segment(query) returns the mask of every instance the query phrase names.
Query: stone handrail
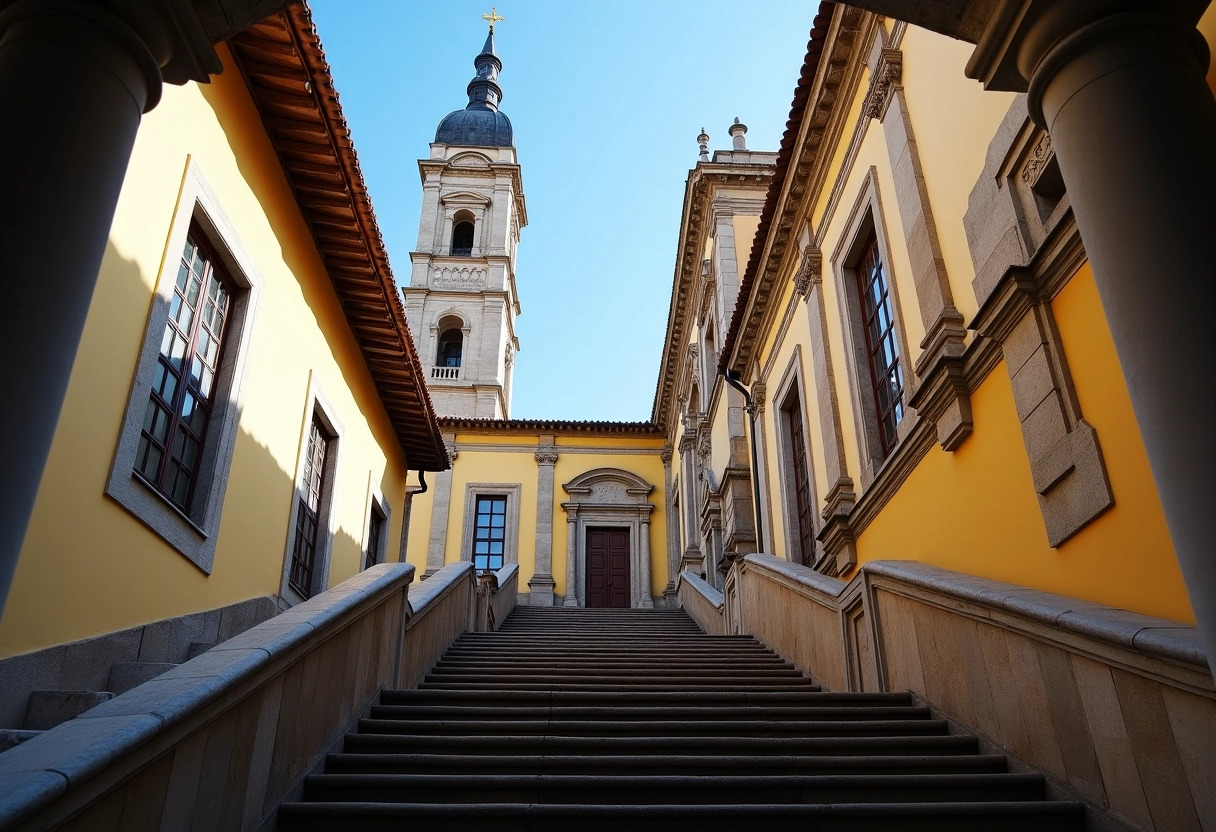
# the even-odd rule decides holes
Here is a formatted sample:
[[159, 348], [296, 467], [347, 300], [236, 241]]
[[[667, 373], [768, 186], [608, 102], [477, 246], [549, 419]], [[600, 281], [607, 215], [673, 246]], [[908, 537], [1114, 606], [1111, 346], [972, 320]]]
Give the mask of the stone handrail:
[[415, 568], [406, 564], [381, 564], [217, 646], [194, 659], [0, 755], [0, 829], [54, 829], [70, 822], [74, 828], [173, 828], [188, 817], [195, 828], [252, 830], [262, 828], [279, 804], [355, 722], [384, 687], [412, 687], [448, 644], [469, 626], [475, 591], [471, 563], [449, 565], [407, 593]]
[[509, 563], [495, 574], [497, 586], [490, 590], [488, 598], [488, 630], [493, 631], [498, 629], [517, 603], [519, 579], [519, 568], [517, 563]]
[[1048, 775], [1051, 788], [1140, 829], [1180, 828], [1193, 820], [1216, 821], [1216, 804], [1210, 797], [1211, 760], [1216, 758], [1216, 689], [1195, 627], [910, 561], [870, 561], [847, 583], [768, 555], [754, 554], [737, 561], [728, 577], [727, 607], [739, 610], [731, 631], [752, 634], [814, 676], [827, 690], [911, 691], [944, 715]]
[[689, 571], [682, 571], [677, 579], [677, 596], [680, 605], [707, 634], [726, 634], [724, 612], [724, 595], [699, 576]]

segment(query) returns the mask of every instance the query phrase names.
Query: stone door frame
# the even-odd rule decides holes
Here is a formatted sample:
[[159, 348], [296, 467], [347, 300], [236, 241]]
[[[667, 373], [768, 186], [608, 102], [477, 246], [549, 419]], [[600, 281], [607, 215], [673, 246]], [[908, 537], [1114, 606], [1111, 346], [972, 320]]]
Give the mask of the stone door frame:
[[615, 527], [629, 529], [630, 559], [630, 608], [652, 608], [649, 532], [651, 515], [655, 507], [648, 499], [655, 487], [635, 474], [617, 468], [598, 468], [581, 474], [562, 486], [572, 499], [561, 504], [567, 515], [567, 583], [564, 607], [585, 607], [586, 535], [588, 527]]

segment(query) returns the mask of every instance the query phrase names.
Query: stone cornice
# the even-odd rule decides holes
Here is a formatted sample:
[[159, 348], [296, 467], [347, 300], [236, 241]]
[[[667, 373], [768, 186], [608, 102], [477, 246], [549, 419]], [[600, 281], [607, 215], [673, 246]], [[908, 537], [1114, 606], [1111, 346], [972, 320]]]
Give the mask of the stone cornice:
[[[768, 164], [720, 164], [699, 162], [690, 174], [686, 186], [666, 334], [657, 382], [651, 421], [662, 428], [668, 425], [678, 383], [678, 376], [692, 323], [692, 304], [698, 293], [707, 224], [715, 209], [715, 203], [721, 204], [726, 198], [717, 196], [717, 188], [751, 186], [759, 190], [771, 180], [775, 168]], [[742, 198], [732, 195], [730, 205]]]
[[804, 212], [804, 202], [811, 194], [812, 173], [821, 163], [819, 149], [832, 146], [828, 133], [840, 102], [847, 108], [850, 100], [840, 92], [850, 89], [851, 74], [860, 72], [861, 31], [869, 14], [844, 4], [822, 3], [814, 26], [803, 71], [795, 96], [775, 175], [740, 288], [740, 294], [724, 344], [721, 364], [746, 374], [767, 318], [772, 314], [771, 303], [781, 292], [776, 280], [789, 257], [798, 217]]

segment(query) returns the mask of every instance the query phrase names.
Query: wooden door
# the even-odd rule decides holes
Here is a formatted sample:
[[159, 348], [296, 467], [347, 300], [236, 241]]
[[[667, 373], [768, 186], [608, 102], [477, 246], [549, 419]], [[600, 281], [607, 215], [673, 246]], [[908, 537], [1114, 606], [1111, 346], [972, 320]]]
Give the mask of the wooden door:
[[629, 531], [625, 529], [607, 528], [588, 528], [586, 543], [586, 606], [590, 608], [629, 608], [630, 604]]

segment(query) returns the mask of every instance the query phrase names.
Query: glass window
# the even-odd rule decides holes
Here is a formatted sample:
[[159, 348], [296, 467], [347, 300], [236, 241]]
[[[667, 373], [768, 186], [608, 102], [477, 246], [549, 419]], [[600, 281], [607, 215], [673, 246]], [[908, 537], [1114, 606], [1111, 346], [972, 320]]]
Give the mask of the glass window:
[[897, 440], [897, 426], [904, 416], [902, 372], [889, 294], [883, 264], [876, 237], [871, 235], [856, 268], [870, 376], [878, 423], [878, 431], [882, 454], [886, 456], [895, 447]]
[[367, 550], [364, 567], [366, 569], [381, 562], [383, 541], [382, 540], [386, 519], [378, 507], [373, 503], [369, 524]]
[[504, 566], [504, 549], [505, 543], [507, 498], [503, 496], [477, 496], [476, 501], [476, 509], [472, 558], [475, 568], [479, 571], [497, 571]]
[[215, 383], [232, 301], [232, 285], [194, 229], [189, 233], [180, 261], [142, 427], [135, 460], [134, 471], [183, 511], [188, 513], [203, 453], [203, 444], [214, 403]]
[[329, 449], [330, 439], [315, 412], [311, 425], [304, 463], [303, 480], [303, 490], [298, 499], [295, 539], [293, 544], [290, 582], [293, 588], [306, 599], [314, 593], [316, 555], [320, 522], [320, 509], [327, 476], [326, 461]]

